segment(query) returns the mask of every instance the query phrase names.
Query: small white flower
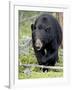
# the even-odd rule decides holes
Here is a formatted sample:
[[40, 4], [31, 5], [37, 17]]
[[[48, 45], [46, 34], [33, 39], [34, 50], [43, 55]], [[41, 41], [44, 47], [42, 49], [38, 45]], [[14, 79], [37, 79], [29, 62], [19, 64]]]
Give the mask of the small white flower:
[[31, 74], [31, 72], [30, 68], [26, 68], [24, 71], [24, 73], [28, 76], [32, 75]]

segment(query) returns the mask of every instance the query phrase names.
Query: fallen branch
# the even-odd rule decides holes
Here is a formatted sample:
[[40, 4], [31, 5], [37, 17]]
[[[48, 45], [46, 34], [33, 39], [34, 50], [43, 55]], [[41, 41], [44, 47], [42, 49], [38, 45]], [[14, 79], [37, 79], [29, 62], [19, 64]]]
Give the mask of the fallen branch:
[[57, 66], [47, 66], [34, 64], [20, 64], [20, 66], [30, 67], [34, 67], [45, 68], [51, 69], [55, 69], [60, 70], [58, 69], [63, 70], [63, 67]]

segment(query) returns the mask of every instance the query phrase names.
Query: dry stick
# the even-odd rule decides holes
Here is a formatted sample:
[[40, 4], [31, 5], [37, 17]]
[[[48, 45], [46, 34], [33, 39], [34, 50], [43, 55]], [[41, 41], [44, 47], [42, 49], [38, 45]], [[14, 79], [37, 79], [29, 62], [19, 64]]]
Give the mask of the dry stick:
[[46, 66], [34, 64], [20, 64], [20, 66], [33, 67], [46, 68], [53, 69], [57, 69], [60, 70], [58, 69], [63, 70], [63, 67], [55, 66]]

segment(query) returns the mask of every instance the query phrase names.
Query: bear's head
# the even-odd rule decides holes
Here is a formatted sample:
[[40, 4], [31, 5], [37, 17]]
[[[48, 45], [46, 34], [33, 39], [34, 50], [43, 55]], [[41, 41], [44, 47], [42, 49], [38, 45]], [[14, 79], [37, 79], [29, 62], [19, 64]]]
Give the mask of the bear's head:
[[53, 40], [54, 36], [54, 32], [53, 28], [54, 28], [52, 24], [51, 19], [50, 18], [52, 17], [47, 17], [47, 15], [43, 15], [39, 17], [38, 17], [35, 22], [34, 24], [31, 24], [32, 36], [32, 40], [34, 47], [38, 50], [40, 50], [45, 47], [45, 45], [49, 43]]

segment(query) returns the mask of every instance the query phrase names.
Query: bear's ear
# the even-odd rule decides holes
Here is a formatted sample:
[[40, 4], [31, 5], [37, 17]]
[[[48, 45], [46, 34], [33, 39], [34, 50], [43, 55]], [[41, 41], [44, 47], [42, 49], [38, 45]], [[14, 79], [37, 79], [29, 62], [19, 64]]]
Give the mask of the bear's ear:
[[33, 31], [35, 29], [35, 25], [33, 24], [31, 24], [31, 30]]

